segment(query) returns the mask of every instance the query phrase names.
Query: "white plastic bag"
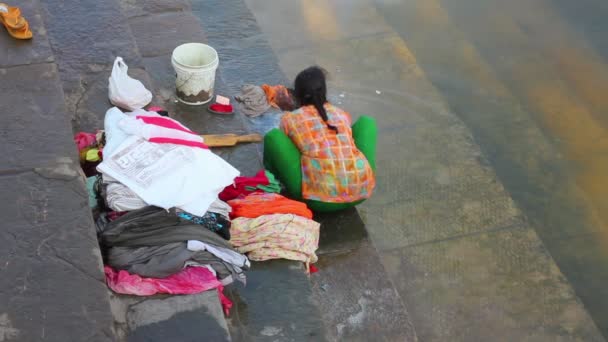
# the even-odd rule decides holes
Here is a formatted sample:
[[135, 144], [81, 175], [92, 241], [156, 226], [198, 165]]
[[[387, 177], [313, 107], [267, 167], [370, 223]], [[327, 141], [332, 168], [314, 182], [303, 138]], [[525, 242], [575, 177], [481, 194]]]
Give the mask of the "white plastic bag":
[[114, 63], [111, 75], [109, 79], [109, 98], [111, 103], [116, 106], [133, 111], [133, 110], [142, 108], [151, 102], [152, 96], [151, 92], [139, 81], [128, 76], [128, 66], [126, 65], [121, 57], [117, 57]]

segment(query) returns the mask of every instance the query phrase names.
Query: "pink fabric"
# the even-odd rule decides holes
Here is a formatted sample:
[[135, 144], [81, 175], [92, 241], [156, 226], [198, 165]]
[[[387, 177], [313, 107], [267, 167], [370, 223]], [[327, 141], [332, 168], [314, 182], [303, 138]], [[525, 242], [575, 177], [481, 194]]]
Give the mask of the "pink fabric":
[[223, 287], [216, 277], [211, 271], [204, 267], [188, 267], [175, 274], [165, 278], [145, 278], [135, 274], [131, 274], [123, 270], [117, 271], [108, 266], [104, 266], [104, 271], [108, 287], [117, 293], [124, 294], [142, 296], [148, 296], [156, 294], [193, 294], [217, 288], [219, 297], [226, 315], [228, 315], [229, 311], [232, 306], [232, 302], [223, 294]]
[[96, 138], [96, 134], [92, 133], [80, 132], [74, 136], [74, 141], [78, 148], [79, 152], [88, 147], [93, 146], [97, 144]]
[[203, 138], [199, 135], [190, 130], [177, 121], [170, 118], [158, 116], [147, 116], [137, 115], [139, 116], [124, 119], [118, 124], [125, 132], [141, 136], [151, 142], [156, 143], [167, 143], [205, 149], [209, 148], [204, 142]]

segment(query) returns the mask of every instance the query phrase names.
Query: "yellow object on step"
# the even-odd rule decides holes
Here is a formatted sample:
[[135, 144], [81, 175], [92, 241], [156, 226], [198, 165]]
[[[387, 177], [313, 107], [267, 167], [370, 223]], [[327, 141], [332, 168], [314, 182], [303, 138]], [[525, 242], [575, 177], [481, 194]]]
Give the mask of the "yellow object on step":
[[94, 148], [89, 150], [88, 150], [85, 157], [86, 161], [93, 162], [99, 161], [100, 160], [99, 153], [99, 149]]

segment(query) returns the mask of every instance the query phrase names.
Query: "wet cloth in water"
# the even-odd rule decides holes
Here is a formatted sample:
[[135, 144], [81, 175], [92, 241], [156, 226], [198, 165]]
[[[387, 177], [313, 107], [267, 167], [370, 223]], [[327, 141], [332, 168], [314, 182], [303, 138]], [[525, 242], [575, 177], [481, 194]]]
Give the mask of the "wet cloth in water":
[[278, 85], [272, 86], [267, 84], [263, 84], [262, 87], [266, 95], [268, 103], [272, 106], [276, 108], [280, 109], [284, 111], [290, 111], [296, 109], [295, 101], [289, 89], [282, 85]]
[[255, 218], [263, 215], [280, 214], [292, 214], [304, 217], [305, 218], [312, 219], [313, 215], [304, 203], [289, 199], [279, 194], [273, 193], [253, 193], [242, 199], [235, 199], [228, 202], [232, 207], [233, 210], [231, 214], [233, 218], [238, 217]]
[[165, 277], [180, 270], [187, 261], [194, 261], [204, 265], [209, 264], [215, 269], [221, 280], [230, 276], [239, 280], [244, 280], [243, 269], [249, 268], [249, 261], [244, 257], [242, 264], [233, 264], [229, 261], [225, 260], [209, 251], [188, 251], [186, 240], [197, 240], [213, 246], [228, 254], [238, 254], [229, 243], [218, 235], [201, 226], [182, 219], [177, 216], [174, 210], [168, 211], [155, 207], [146, 207], [127, 214], [108, 224], [101, 234], [102, 247], [106, 250], [108, 265], [147, 277]]
[[318, 260], [315, 252], [318, 248], [320, 224], [312, 220], [292, 214], [277, 214], [261, 216], [255, 219], [247, 218], [238, 218], [233, 220], [231, 242], [239, 252], [246, 253], [251, 260], [260, 261], [280, 258], [300, 261], [312, 264]]
[[225, 311], [227, 314], [232, 305], [231, 301], [223, 295], [223, 285], [219, 282], [214, 274], [208, 269], [204, 267], [188, 267], [166, 278], [147, 278], [137, 275], [129, 273], [123, 270], [117, 271], [108, 266], [104, 266], [104, 271], [108, 287], [117, 293], [131, 295], [144, 296], [148, 296], [156, 294], [194, 294], [214, 289], [217, 289], [219, 298]]
[[266, 95], [264, 91], [261, 87], [255, 85], [247, 84], [241, 88], [241, 93], [235, 96], [235, 99], [242, 104], [241, 107], [241, 111], [245, 114], [252, 117], [258, 116], [262, 114], [268, 110], [272, 106], [268, 103]]

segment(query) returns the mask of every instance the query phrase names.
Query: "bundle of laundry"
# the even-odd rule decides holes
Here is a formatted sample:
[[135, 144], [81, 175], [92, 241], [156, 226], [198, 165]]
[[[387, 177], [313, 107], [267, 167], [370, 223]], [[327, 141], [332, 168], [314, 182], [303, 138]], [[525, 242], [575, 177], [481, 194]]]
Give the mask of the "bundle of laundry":
[[244, 84], [241, 89], [241, 93], [235, 96], [236, 100], [241, 103], [241, 111], [246, 115], [252, 117], [258, 116], [266, 112], [272, 107], [285, 111], [290, 111], [297, 108], [293, 94], [293, 90], [289, 89], [282, 85], [272, 85], [264, 84], [260, 86], [249, 84]]
[[167, 210], [157, 207], [149, 206], [128, 213], [107, 224], [100, 236], [102, 246], [106, 259], [107, 264], [113, 268], [127, 271], [144, 277], [159, 278], [164, 278], [178, 272], [188, 265], [209, 265], [216, 273], [223, 285], [230, 284], [234, 280], [245, 282], [245, 276], [243, 271], [250, 267], [249, 259], [235, 250], [229, 243], [217, 234], [202, 226], [181, 218], [176, 214], [175, 209]]
[[296, 109], [296, 102], [292, 93], [293, 91], [289, 89], [282, 85], [274, 85], [263, 84], [261, 87], [265, 92], [268, 103], [273, 107], [280, 109], [284, 111], [291, 111]]
[[271, 105], [267, 100], [266, 94], [262, 88], [255, 85], [247, 84], [242, 86], [241, 93], [235, 96], [236, 100], [241, 103], [241, 111], [246, 115], [251, 117], [255, 117], [260, 115], [267, 111], [271, 106]]
[[[121, 184], [111, 186], [109, 190], [110, 201], [117, 204], [110, 207], [117, 211], [134, 209], [143, 204], [152, 205], [167, 209], [176, 207], [188, 213], [198, 216], [203, 216], [222, 190], [233, 182], [240, 172], [209, 150], [204, 143], [203, 138], [177, 121], [154, 112], [139, 110], [125, 114], [115, 107], [107, 111], [104, 123], [106, 143], [104, 149], [104, 159], [96, 168], [103, 174], [104, 182]], [[129, 198], [125, 203], [115, 202], [114, 194], [118, 194], [121, 199]]]
[[252, 177], [245, 177], [241, 176], [235, 178], [234, 183], [228, 186], [219, 194], [219, 198], [224, 201], [227, 201], [241, 197], [244, 197], [252, 193], [256, 192], [279, 193], [281, 190], [281, 186], [279, 182], [273, 174], [266, 170], [262, 170]]
[[233, 220], [231, 243], [240, 253], [246, 253], [251, 260], [260, 261], [280, 258], [301, 261], [307, 263], [315, 263], [318, 259], [315, 252], [318, 248], [320, 224], [312, 220], [292, 214], [277, 214], [273, 215], [266, 215], [255, 218], [238, 218]]
[[233, 208], [232, 216], [231, 237], [230, 241], [237, 251], [247, 254], [251, 260], [260, 261], [281, 258], [305, 262], [308, 265], [317, 261], [315, 252], [318, 248], [320, 224], [312, 220], [312, 213], [304, 203], [288, 199], [281, 195], [272, 193], [253, 193], [244, 198], [232, 200], [228, 202]]

